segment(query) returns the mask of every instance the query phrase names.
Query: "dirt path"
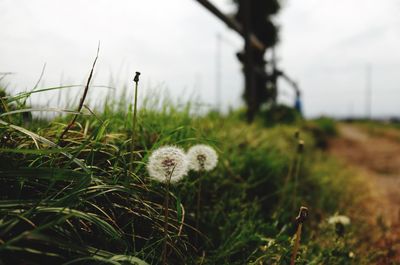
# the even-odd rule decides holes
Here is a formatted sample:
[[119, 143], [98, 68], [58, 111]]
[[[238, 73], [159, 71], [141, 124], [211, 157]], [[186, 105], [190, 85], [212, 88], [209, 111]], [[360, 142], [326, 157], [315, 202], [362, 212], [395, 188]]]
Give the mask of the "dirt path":
[[370, 223], [374, 230], [381, 231], [379, 237], [375, 239], [371, 242], [377, 250], [384, 254], [377, 264], [400, 264], [400, 131], [390, 131], [390, 134], [382, 133], [373, 133], [367, 129], [358, 126], [346, 124], [339, 125], [339, 136], [331, 141], [329, 145], [329, 151], [334, 155], [343, 160], [349, 165], [358, 169], [364, 179], [372, 188], [373, 196], [367, 201], [362, 204], [365, 205], [365, 211], [370, 217]]

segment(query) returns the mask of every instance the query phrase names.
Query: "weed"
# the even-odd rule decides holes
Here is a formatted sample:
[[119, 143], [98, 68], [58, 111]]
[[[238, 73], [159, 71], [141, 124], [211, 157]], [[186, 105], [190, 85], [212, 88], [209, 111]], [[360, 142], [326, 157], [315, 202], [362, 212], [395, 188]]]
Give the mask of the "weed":
[[[299, 124], [265, 128], [260, 121], [249, 125], [235, 113], [225, 116], [218, 114], [193, 114], [192, 104], [178, 105], [163, 99], [159, 96], [145, 99], [137, 110], [129, 110], [129, 104], [125, 97], [117, 98], [111, 94], [101, 109], [65, 110], [76, 117], [74, 126], [64, 133], [62, 146], [55, 144], [71, 120], [61, 116], [51, 120], [35, 120], [26, 126], [17, 118], [20, 114], [17, 103], [33, 94], [69, 88], [52, 87], [14, 95], [3, 95], [0, 122], [0, 260], [6, 264], [70, 264], [74, 263], [157, 264], [163, 259], [169, 264], [289, 264], [292, 252], [291, 237], [297, 228], [292, 224], [293, 208], [291, 197], [296, 189], [295, 200], [307, 205], [313, 213], [308, 222], [309, 231], [303, 227], [302, 235], [304, 243], [298, 248], [297, 262], [316, 264], [339, 264], [350, 260], [348, 253], [353, 252], [359, 265], [363, 263], [350, 241], [340, 244], [332, 239], [329, 228], [320, 225], [326, 217], [335, 212], [346, 212], [346, 205], [351, 205], [356, 196], [352, 192], [348, 174], [336, 162], [322, 154], [315, 147], [315, 138], [306, 130], [301, 135], [307, 144], [301, 163], [297, 162], [291, 170], [299, 182], [290, 181], [285, 186], [285, 180], [293, 155], [293, 133]], [[201, 142], [218, 149], [219, 166], [201, 176], [201, 190], [197, 187], [200, 182], [198, 174], [192, 174], [173, 185], [152, 181], [146, 168], [157, 149], [166, 145], [178, 145], [186, 149]], [[168, 175], [172, 181], [178, 169], [175, 165]], [[198, 202], [201, 196], [201, 208]]]

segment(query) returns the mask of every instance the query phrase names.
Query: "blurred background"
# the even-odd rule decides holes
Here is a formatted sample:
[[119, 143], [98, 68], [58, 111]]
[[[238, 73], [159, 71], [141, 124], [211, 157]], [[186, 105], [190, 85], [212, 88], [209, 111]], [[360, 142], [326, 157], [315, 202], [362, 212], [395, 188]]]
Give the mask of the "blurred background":
[[[100, 53], [93, 84], [114, 87], [119, 94], [123, 87], [131, 88], [135, 70], [142, 72], [141, 86], [143, 91], [168, 91], [172, 98], [193, 99], [203, 103], [206, 108], [219, 108], [226, 111], [230, 107], [236, 108], [244, 104], [242, 97], [244, 84], [242, 66], [236, 55], [244, 46], [243, 38], [227, 26], [195, 0], [145, 0], [84, 1], [72, 0], [0, 0], [0, 25], [1, 29], [0, 54], [0, 72], [13, 74], [3, 75], [1, 82], [13, 93], [30, 90], [34, 87], [44, 68], [44, 73], [39, 86], [44, 87], [85, 83], [100, 40]], [[279, 30], [275, 52], [277, 65], [297, 83], [302, 93], [303, 110], [306, 117], [325, 115], [337, 117], [365, 117], [370, 115], [375, 118], [400, 117], [400, 54], [398, 50], [400, 46], [400, 2], [396, 0], [375, 1], [371, 0], [287, 0], [282, 2], [279, 12], [271, 18]], [[277, 101], [289, 105], [294, 105], [295, 93], [289, 83], [279, 79]], [[238, 7], [232, 0], [212, 0], [213, 4], [226, 14], [234, 16]], [[55, 106], [58, 98], [50, 95], [46, 97], [32, 96], [31, 105], [44, 104]], [[109, 88], [96, 87], [90, 91], [90, 98], [95, 101], [104, 98]], [[79, 88], [72, 88], [68, 93], [79, 94]]]

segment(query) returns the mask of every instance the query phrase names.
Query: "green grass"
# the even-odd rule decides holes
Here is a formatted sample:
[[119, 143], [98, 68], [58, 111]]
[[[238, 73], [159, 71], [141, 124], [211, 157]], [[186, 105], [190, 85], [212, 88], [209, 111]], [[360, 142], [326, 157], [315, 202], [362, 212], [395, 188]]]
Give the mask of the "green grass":
[[[338, 211], [345, 214], [357, 198], [352, 189], [360, 183], [349, 181], [350, 172], [321, 152], [316, 146], [315, 139], [304, 124], [264, 127], [262, 121], [249, 125], [240, 119], [241, 113], [233, 113], [224, 117], [214, 113], [195, 115], [191, 104], [179, 105], [157, 98], [143, 102], [138, 114], [134, 147], [134, 163], [130, 171], [131, 148], [132, 108], [124, 96], [119, 100], [109, 99], [101, 109], [94, 111], [95, 115], [81, 115], [73, 128], [67, 134], [61, 144], [57, 145], [59, 137], [70, 118], [61, 117], [51, 121], [35, 120], [27, 123], [16, 109], [27, 108], [16, 104], [30, 94], [3, 97], [7, 106], [16, 105], [13, 113], [2, 113], [0, 127], [0, 264], [160, 264], [164, 235], [163, 207], [165, 187], [149, 179], [146, 169], [147, 159], [152, 150], [164, 145], [177, 145], [187, 149], [194, 144], [205, 143], [215, 147], [220, 157], [217, 169], [201, 176], [192, 173], [170, 190], [168, 241], [170, 245], [168, 256], [169, 264], [289, 264], [292, 247], [292, 239], [295, 229], [293, 221], [301, 204], [310, 208], [310, 216], [304, 227], [302, 243], [298, 257], [298, 264], [361, 264], [365, 261], [362, 256], [349, 257], [349, 251], [355, 252], [351, 229], [345, 238], [337, 238], [332, 227], [326, 225], [326, 218]], [[202, 181], [201, 214], [199, 231], [195, 231], [196, 189], [198, 181]], [[297, 141], [293, 135], [296, 130], [301, 130], [301, 138], [305, 140], [305, 150], [300, 156], [297, 152]], [[297, 170], [296, 162], [301, 155], [301, 161]]]

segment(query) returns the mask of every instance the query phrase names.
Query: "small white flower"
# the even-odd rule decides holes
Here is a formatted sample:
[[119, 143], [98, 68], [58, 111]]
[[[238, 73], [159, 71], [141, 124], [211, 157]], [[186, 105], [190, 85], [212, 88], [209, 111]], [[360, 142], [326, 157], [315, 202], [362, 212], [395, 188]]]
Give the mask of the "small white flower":
[[196, 171], [209, 171], [215, 168], [218, 162], [218, 156], [215, 150], [211, 147], [207, 145], [200, 144], [192, 147], [188, 150], [187, 155], [190, 169], [192, 169]]
[[166, 182], [170, 178], [170, 183], [176, 182], [180, 180], [187, 174], [188, 170], [188, 163], [187, 158], [183, 150], [180, 148], [172, 146], [164, 146], [156, 150], [150, 155], [147, 167], [150, 177], [158, 181], [162, 182]]
[[337, 215], [333, 216], [328, 219], [328, 223], [331, 224], [335, 225], [338, 224], [343, 224], [341, 225], [346, 226], [350, 224], [350, 218], [346, 216], [342, 215]]

